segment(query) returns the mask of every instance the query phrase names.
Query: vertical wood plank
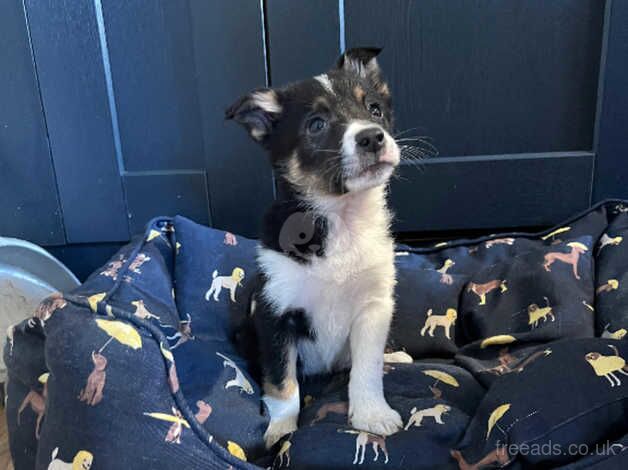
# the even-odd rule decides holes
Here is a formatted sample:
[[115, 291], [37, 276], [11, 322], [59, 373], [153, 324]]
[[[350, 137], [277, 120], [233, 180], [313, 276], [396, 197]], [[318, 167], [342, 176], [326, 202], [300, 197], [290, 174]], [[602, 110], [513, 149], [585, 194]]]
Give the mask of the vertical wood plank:
[[310, 77], [324, 72], [334, 64], [339, 54], [339, 38], [340, 30], [338, 2], [329, 0], [267, 0], [267, 11], [270, 55], [270, 71], [273, 86], [281, 85], [293, 81]]
[[202, 127], [196, 79], [190, 11], [188, 1], [101, 0], [117, 108], [122, 152], [125, 170], [132, 171], [202, 168], [204, 164]]
[[129, 232], [123, 190], [117, 166], [112, 124], [103, 65], [103, 58], [93, 1], [61, 2], [54, 0], [24, 0], [31, 33], [34, 55], [39, 77], [42, 100], [47, 120], [49, 140], [56, 173], [67, 238], [70, 243], [128, 240]]
[[607, 25], [608, 33], [605, 59], [603, 62], [602, 93], [598, 128], [598, 132], [593, 197], [595, 201], [607, 198], [628, 198], [628, 167], [626, 163], [628, 154], [628, 2], [622, 0], [611, 2]]
[[224, 120], [224, 110], [242, 95], [255, 88], [265, 86], [265, 70], [260, 2], [247, 0], [231, 0], [227, 2], [208, 2], [204, 0], [190, 0], [198, 88], [203, 126], [205, 158], [213, 226], [250, 236], [257, 236], [259, 220], [273, 198], [272, 172], [266, 156], [261, 148], [236, 124]]
[[21, 237], [40, 244], [62, 244], [65, 240], [54, 172], [47, 139], [45, 118], [42, 110], [35, 70], [29, 42], [28, 29], [21, 2], [12, 0], [0, 2], [0, 207], [0, 236]]

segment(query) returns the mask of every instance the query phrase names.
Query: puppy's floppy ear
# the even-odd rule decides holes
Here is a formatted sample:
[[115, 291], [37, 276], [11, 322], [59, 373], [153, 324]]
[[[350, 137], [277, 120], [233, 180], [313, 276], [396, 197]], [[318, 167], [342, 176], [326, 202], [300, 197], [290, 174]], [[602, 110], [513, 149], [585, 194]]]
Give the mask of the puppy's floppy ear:
[[277, 92], [271, 89], [265, 88], [255, 90], [239, 99], [225, 111], [225, 119], [232, 119], [241, 124], [247, 129], [252, 137], [258, 142], [262, 142], [270, 135], [274, 123], [281, 114], [282, 109]]
[[336, 65], [337, 68], [351, 74], [370, 80], [383, 95], [389, 96], [389, 90], [384, 80], [378, 63], [376, 58], [380, 53], [382, 49], [373, 47], [363, 47], [350, 49], [340, 56]]

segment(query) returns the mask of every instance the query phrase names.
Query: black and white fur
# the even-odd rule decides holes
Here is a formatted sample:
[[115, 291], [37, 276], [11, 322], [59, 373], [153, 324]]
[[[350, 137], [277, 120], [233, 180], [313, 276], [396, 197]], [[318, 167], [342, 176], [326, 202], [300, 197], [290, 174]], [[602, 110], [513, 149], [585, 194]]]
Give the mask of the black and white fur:
[[266, 215], [258, 255], [260, 287], [252, 297], [250, 317], [254, 325], [264, 384], [264, 400], [272, 419], [265, 436], [268, 447], [297, 428], [299, 408], [297, 368], [306, 375], [350, 367], [349, 398], [349, 416], [352, 427], [382, 435], [392, 434], [402, 427], [400, 415], [389, 406], [384, 397], [382, 380], [384, 350], [394, 307], [393, 292], [395, 281], [393, 242], [389, 230], [391, 217], [386, 204], [386, 185], [400, 158], [399, 148], [390, 133], [392, 128], [391, 97], [376, 60], [378, 49], [353, 49], [342, 55], [335, 68], [325, 74], [277, 89], [258, 89], [237, 101], [225, 115], [244, 125], [252, 136], [268, 150], [278, 183], [279, 196]]

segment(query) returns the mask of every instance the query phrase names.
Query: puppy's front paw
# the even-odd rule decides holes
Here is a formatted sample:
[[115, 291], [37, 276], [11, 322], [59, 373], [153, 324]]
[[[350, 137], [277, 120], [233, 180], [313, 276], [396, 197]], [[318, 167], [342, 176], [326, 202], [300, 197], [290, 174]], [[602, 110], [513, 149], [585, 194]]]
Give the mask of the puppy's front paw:
[[285, 435], [289, 434], [297, 430], [297, 418], [290, 417], [279, 420], [271, 421], [264, 435], [265, 444], [267, 449], [269, 449]]
[[355, 429], [367, 431], [378, 435], [387, 436], [393, 434], [402, 428], [403, 424], [400, 415], [385, 402], [378, 405], [364, 405], [356, 406], [351, 416], [351, 424]]

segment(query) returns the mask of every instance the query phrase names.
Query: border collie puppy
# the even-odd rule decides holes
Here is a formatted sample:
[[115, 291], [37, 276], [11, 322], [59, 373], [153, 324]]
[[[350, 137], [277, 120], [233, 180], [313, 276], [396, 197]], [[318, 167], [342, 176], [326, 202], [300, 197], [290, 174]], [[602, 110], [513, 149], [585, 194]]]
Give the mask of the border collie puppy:
[[253, 138], [268, 150], [277, 180], [278, 198], [265, 216], [258, 257], [260, 285], [251, 298], [249, 318], [255, 329], [257, 354], [261, 363], [264, 397], [271, 419], [265, 437], [268, 448], [284, 435], [296, 430], [300, 404], [297, 365], [303, 374], [310, 375], [350, 367], [349, 396], [349, 420], [354, 428], [382, 435], [394, 434], [402, 425], [400, 415], [389, 406], [384, 397], [382, 380], [384, 351], [394, 306], [393, 293], [395, 281], [393, 242], [389, 230], [391, 216], [386, 206], [386, 184], [400, 160], [400, 151], [391, 134], [392, 124], [391, 96], [376, 60], [379, 49], [362, 48], [349, 50], [340, 57], [335, 68], [324, 74], [277, 89], [258, 89], [241, 98], [227, 110], [226, 117], [242, 124]]

